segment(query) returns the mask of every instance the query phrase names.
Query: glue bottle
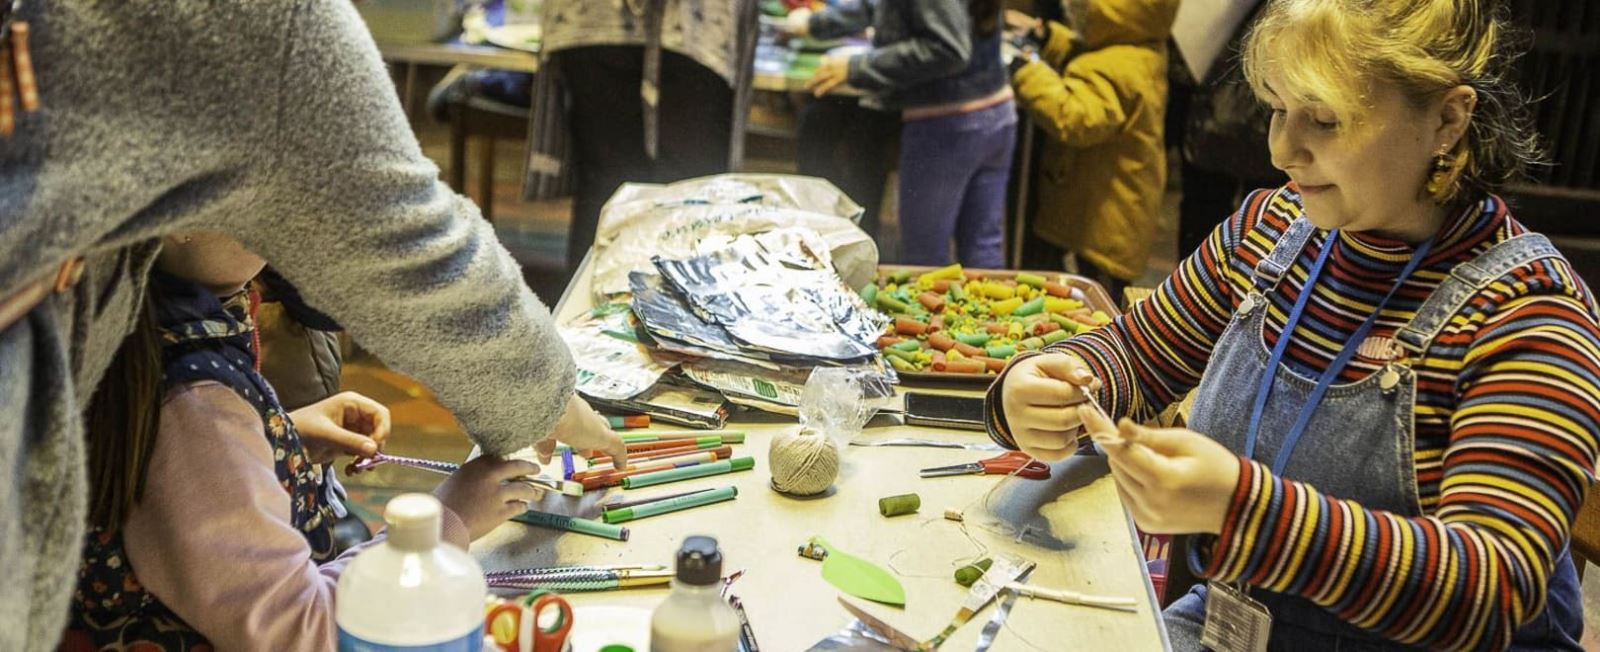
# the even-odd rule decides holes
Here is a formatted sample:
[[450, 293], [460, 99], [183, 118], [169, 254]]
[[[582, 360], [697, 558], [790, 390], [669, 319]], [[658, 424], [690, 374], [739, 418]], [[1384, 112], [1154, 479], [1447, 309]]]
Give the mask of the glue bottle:
[[651, 621], [650, 652], [733, 652], [737, 650], [740, 625], [737, 614], [720, 595], [722, 556], [715, 539], [707, 536], [690, 536], [684, 540], [677, 555], [675, 579], [671, 582], [671, 593], [654, 611]]
[[405, 493], [391, 500], [386, 508], [387, 539], [358, 554], [341, 575], [334, 604], [340, 652], [386, 652], [396, 650], [476, 652], [482, 649], [486, 584], [481, 568], [466, 551], [441, 541], [441, 503], [429, 494]]

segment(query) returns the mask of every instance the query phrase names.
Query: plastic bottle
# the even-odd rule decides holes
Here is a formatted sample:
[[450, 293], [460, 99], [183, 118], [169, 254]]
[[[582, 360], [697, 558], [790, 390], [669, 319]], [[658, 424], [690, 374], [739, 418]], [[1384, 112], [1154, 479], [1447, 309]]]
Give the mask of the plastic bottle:
[[690, 536], [683, 541], [676, 559], [676, 573], [671, 592], [651, 615], [651, 652], [732, 652], [737, 650], [740, 626], [736, 613], [720, 595], [722, 557], [715, 538], [705, 536]]
[[481, 568], [463, 549], [441, 542], [441, 503], [430, 494], [410, 493], [391, 499], [386, 508], [387, 539], [355, 556], [342, 575], [337, 588], [335, 619], [338, 627], [338, 649], [342, 652], [386, 652], [390, 650], [456, 652], [479, 652], [482, 648], [486, 583]]

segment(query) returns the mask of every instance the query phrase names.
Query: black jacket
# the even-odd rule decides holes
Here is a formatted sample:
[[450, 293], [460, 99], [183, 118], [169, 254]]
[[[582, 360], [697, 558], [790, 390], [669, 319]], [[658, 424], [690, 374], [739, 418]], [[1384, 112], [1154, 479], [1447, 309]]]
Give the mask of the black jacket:
[[1000, 30], [988, 35], [977, 35], [966, 0], [850, 0], [812, 16], [808, 29], [816, 38], [832, 38], [860, 32], [870, 26], [874, 28], [873, 50], [850, 59], [848, 83], [873, 94], [884, 109], [902, 109], [956, 102], [988, 96], [1006, 86], [1009, 81], [1000, 59]]

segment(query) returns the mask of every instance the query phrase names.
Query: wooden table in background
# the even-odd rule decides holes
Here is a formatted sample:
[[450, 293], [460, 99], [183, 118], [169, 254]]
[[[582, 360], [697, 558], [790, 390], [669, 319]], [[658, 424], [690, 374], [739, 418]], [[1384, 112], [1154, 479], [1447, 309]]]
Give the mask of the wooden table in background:
[[[1047, 650], [1162, 650], [1168, 646], [1135, 531], [1119, 500], [1103, 459], [1081, 455], [1056, 465], [1050, 481], [1009, 480], [992, 495], [993, 515], [984, 506], [984, 496], [1003, 479], [997, 475], [920, 479], [919, 468], [975, 461], [998, 453], [952, 449], [895, 447], [850, 447], [844, 454], [841, 475], [828, 497], [806, 500], [787, 498], [770, 489], [767, 453], [771, 437], [797, 427], [792, 419], [758, 413], [738, 414], [727, 427], [748, 432], [746, 444], [735, 446], [735, 456], [754, 456], [755, 470], [626, 492], [633, 498], [734, 484], [740, 493], [733, 501], [630, 522], [631, 540], [622, 542], [507, 523], [474, 544], [471, 551], [487, 571], [566, 564], [671, 564], [681, 539], [694, 533], [716, 536], [725, 556], [724, 571], [746, 570], [730, 592], [742, 598], [758, 641], [768, 650], [800, 650], [845, 627], [853, 619], [835, 600], [841, 594], [820, 577], [820, 563], [797, 556], [796, 547], [818, 534], [839, 548], [897, 572], [909, 596], [904, 609], [850, 599], [911, 636], [924, 640], [938, 633], [956, 612], [968, 591], [952, 581], [953, 561], [979, 552], [957, 523], [941, 518], [947, 506], [965, 510], [967, 532], [992, 553], [1014, 553], [1038, 563], [1029, 584], [1138, 599], [1137, 612], [1112, 611], [1020, 598], [993, 647], [998, 650], [1034, 650], [1020, 636]], [[583, 610], [601, 605], [652, 609], [668, 592], [663, 588], [566, 595], [578, 612], [577, 632], [608, 625], [583, 622]], [[982, 433], [906, 426], [881, 416], [861, 436], [860, 441], [910, 437], [945, 441], [988, 442]], [[592, 306], [587, 260], [555, 310], [562, 324]], [[876, 510], [879, 497], [914, 492], [922, 496], [919, 514], [885, 519]], [[592, 492], [579, 499], [549, 496], [543, 508], [596, 518], [600, 493]], [[946, 649], [971, 650], [994, 609], [991, 605], [956, 633]], [[1030, 535], [1019, 542], [990, 526], [998, 519], [1011, 524], [1033, 522]], [[932, 390], [974, 396], [977, 390]]]

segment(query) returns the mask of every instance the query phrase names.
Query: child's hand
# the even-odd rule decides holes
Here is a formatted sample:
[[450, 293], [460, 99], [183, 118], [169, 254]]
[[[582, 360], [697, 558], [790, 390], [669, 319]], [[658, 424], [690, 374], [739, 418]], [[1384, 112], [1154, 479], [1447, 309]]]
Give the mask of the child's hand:
[[1042, 38], [1044, 34], [1044, 22], [1040, 19], [1020, 11], [1009, 9], [1004, 12], [1005, 25], [1008, 31], [1025, 31], [1037, 38]]
[[467, 462], [431, 492], [445, 506], [461, 518], [467, 529], [471, 540], [478, 539], [506, 520], [526, 510], [530, 503], [540, 498], [544, 491], [528, 483], [515, 481], [520, 477], [539, 474], [540, 466], [527, 460], [503, 460], [486, 455]]
[[806, 88], [812, 91], [815, 97], [822, 97], [847, 82], [849, 70], [849, 58], [824, 56], [813, 75], [806, 83]]
[[391, 429], [390, 413], [387, 407], [363, 395], [353, 392], [344, 392], [291, 412], [289, 416], [300, 436], [310, 462], [321, 464], [331, 463], [337, 455], [370, 456], [378, 452]]
[[552, 434], [536, 444], [535, 449], [541, 463], [550, 463], [558, 441], [567, 444], [576, 450], [597, 449], [611, 457], [618, 469], [626, 465], [627, 457], [626, 447], [620, 436], [613, 431], [605, 418], [600, 416], [578, 395], [574, 394], [569, 401], [565, 412], [557, 424]]
[[1076, 355], [1052, 352], [1023, 359], [1007, 371], [1001, 390], [1002, 405], [1010, 432], [1020, 449], [1041, 461], [1056, 462], [1075, 454], [1082, 424], [1074, 406], [1086, 402], [1084, 392], [1093, 390], [1100, 383]]
[[784, 31], [790, 35], [803, 37], [809, 35], [809, 21], [812, 14], [811, 10], [804, 8], [793, 9], [785, 18], [784, 25]]
[[1079, 417], [1097, 439], [1119, 439], [1120, 445], [1104, 446], [1117, 487], [1125, 505], [1142, 531], [1159, 534], [1220, 533], [1239, 480], [1239, 457], [1221, 444], [1202, 434], [1182, 428], [1148, 429], [1125, 419], [1115, 425], [1088, 406], [1078, 406]]

